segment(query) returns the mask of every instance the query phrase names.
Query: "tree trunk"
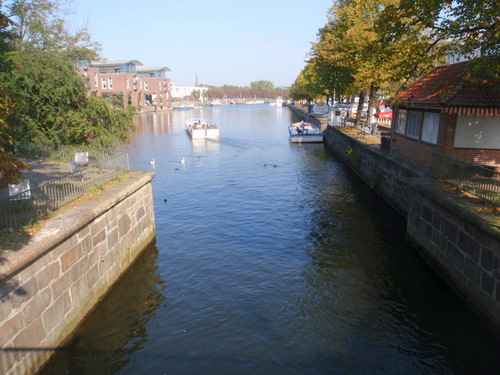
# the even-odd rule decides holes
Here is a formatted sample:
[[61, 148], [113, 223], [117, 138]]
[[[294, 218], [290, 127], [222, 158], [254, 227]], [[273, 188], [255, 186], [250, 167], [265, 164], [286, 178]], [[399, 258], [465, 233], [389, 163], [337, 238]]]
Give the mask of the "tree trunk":
[[360, 124], [361, 117], [361, 113], [363, 109], [364, 103], [365, 102], [366, 90], [361, 90], [359, 94], [359, 100], [358, 104], [357, 113], [355, 121], [355, 125], [357, 128]]

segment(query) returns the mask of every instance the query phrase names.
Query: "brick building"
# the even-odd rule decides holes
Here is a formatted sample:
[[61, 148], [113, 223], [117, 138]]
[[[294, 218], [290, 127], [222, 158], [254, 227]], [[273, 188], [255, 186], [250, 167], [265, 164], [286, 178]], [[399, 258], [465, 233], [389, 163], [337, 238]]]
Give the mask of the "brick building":
[[470, 68], [471, 62], [461, 62], [454, 64], [439, 66], [423, 77], [416, 83], [396, 96], [393, 106], [393, 116], [391, 131], [390, 153], [395, 155], [421, 168], [428, 170], [432, 168], [433, 158], [435, 153], [475, 164], [500, 168], [500, 82], [492, 78], [478, 77]]
[[171, 70], [167, 67], [143, 67], [141, 62], [137, 60], [108, 60], [104, 62], [92, 62], [78, 67], [80, 74], [86, 77], [90, 95], [100, 95], [109, 97], [118, 95], [122, 98], [124, 107], [131, 105], [138, 107], [141, 110], [163, 110], [172, 108], [171, 83], [170, 79], [166, 77], [166, 72]]

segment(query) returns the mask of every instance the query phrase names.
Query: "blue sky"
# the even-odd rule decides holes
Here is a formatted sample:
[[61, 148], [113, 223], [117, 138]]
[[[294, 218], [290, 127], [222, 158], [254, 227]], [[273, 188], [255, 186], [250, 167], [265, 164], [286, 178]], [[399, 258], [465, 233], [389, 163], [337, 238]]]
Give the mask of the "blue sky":
[[169, 76], [176, 85], [193, 85], [197, 74], [200, 83], [219, 86], [225, 84], [249, 87], [251, 81], [264, 80], [272, 81], [277, 86], [288, 86], [292, 84], [303, 67], [312, 42], [316, 41], [318, 29], [325, 25], [327, 11], [333, 4], [333, 0], [313, 0], [308, 2], [303, 0], [193, 0], [189, 1], [177, 0], [114, 1], [108, 0], [73, 0], [72, 5], [74, 13], [68, 20], [71, 28], [88, 27], [95, 41], [102, 43], [102, 57], [112, 60], [137, 59], [147, 66], [166, 66], [170, 68]]

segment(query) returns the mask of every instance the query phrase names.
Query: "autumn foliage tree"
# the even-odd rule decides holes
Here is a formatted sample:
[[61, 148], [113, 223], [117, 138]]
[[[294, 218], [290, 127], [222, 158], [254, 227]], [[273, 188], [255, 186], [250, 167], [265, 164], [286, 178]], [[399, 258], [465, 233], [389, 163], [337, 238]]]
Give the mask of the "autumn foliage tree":
[[[337, 97], [351, 96], [353, 91], [359, 93], [361, 99], [368, 92], [372, 106], [381, 97], [391, 96], [412, 83], [435, 66], [445, 62], [444, 57], [452, 53], [462, 56], [482, 56], [476, 60], [476, 66], [492, 75], [499, 75], [500, 45], [499, 41], [500, 23], [500, 3], [493, 1], [459, 0], [455, 1], [433, 0], [412, 1], [408, 0], [337, 0], [328, 12], [328, 23], [318, 31], [318, 41], [313, 43], [306, 68], [300, 73], [295, 85], [302, 84], [301, 91], [292, 86], [291, 93], [299, 92], [303, 95], [305, 71], [315, 75], [307, 80], [321, 86], [333, 88]], [[310, 94], [315, 94], [316, 88]]]

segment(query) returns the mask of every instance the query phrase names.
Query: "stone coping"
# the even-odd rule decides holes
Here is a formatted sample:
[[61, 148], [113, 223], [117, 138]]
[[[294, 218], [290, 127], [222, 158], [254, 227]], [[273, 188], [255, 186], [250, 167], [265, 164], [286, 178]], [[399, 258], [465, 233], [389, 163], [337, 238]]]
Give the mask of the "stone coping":
[[412, 178], [408, 180], [408, 184], [427, 197], [461, 218], [471, 223], [492, 237], [500, 241], [500, 215], [487, 211], [478, 211], [479, 204], [472, 199], [465, 196], [461, 196], [454, 192], [448, 192], [440, 186], [433, 180], [421, 178]]
[[37, 232], [26, 244], [15, 250], [4, 250], [0, 257], [0, 281], [6, 280], [31, 263], [58, 244], [60, 243], [99, 216], [148, 183], [154, 178], [155, 174], [151, 172], [133, 170], [129, 172], [123, 180], [115, 183], [108, 186], [102, 191], [98, 195], [92, 196], [85, 200], [77, 200], [60, 209], [57, 216], [47, 221], [44, 227]]

